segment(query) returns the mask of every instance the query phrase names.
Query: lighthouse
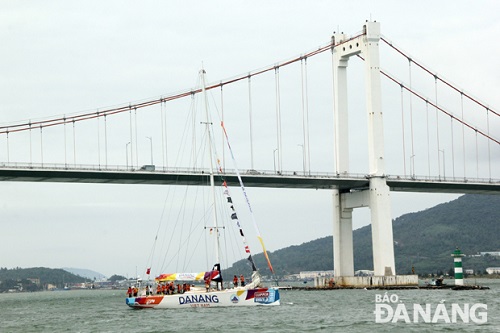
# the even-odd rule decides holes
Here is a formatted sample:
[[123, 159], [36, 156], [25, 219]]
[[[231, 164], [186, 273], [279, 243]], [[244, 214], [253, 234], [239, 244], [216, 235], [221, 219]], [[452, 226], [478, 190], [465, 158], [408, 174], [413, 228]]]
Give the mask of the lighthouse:
[[460, 285], [460, 286], [464, 285], [463, 274], [462, 261], [462, 257], [465, 255], [461, 253], [457, 246], [456, 250], [450, 255], [454, 258], [454, 270], [455, 284], [456, 286]]

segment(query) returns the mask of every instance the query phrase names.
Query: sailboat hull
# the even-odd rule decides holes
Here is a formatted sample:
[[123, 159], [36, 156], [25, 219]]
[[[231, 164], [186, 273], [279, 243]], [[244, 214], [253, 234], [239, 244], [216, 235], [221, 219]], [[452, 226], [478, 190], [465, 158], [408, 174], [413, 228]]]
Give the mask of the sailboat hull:
[[155, 295], [126, 298], [126, 304], [133, 308], [175, 308], [198, 307], [221, 307], [244, 306], [265, 306], [280, 305], [280, 299], [279, 290], [275, 288], [266, 288], [248, 289], [239, 288], [235, 289], [228, 289], [220, 291], [202, 292], [197, 291], [193, 292], [187, 292], [183, 294], [163, 295]]

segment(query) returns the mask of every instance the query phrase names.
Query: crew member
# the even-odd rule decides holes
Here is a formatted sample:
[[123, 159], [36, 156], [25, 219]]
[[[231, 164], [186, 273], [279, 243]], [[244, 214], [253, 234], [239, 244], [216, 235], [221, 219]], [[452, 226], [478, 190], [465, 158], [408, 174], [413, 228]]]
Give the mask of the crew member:
[[242, 273], [240, 276], [240, 284], [243, 288], [245, 285], [245, 279]]
[[235, 274], [233, 278], [234, 289], [235, 288], [239, 287], [238, 286], [238, 278]]

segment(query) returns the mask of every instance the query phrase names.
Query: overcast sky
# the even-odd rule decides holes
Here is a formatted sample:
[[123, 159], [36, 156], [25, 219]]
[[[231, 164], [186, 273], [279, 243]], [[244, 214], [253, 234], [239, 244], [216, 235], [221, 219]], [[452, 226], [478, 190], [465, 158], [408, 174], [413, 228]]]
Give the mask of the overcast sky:
[[[415, 2], [391, 1], [208, 1], [196, 3], [183, 1], [0, 1], [0, 124], [72, 113], [135, 101], [194, 87], [202, 62], [212, 82], [277, 63], [327, 44], [334, 30], [356, 35], [368, 18], [381, 23], [382, 34], [426, 65], [497, 110], [500, 105], [498, 90], [500, 83], [499, 45], [494, 41], [500, 32], [499, 5], [497, 1], [425, 1]], [[145, 265], [165, 199], [166, 189], [160, 186], [122, 185], [53, 184], [4, 182], [0, 186], [0, 227], [2, 231], [0, 246], [0, 267], [74, 267], [91, 269], [107, 275], [118, 274], [131, 276]], [[258, 219], [266, 220], [259, 225], [268, 249], [272, 251], [332, 234], [331, 192], [326, 191], [248, 189]], [[458, 195], [392, 193], [393, 218], [454, 199]], [[358, 228], [369, 223], [367, 208], [354, 212], [354, 227]], [[272, 170], [273, 147], [267, 147], [265, 169]], [[125, 139], [120, 143], [119, 158], [113, 164], [125, 164]], [[11, 161], [15, 161], [16, 151], [25, 148], [11, 146]], [[4, 146], [0, 151], [0, 162], [6, 162], [6, 150]], [[297, 149], [296, 167], [300, 171], [300, 150]], [[46, 148], [44, 160], [50, 160], [51, 149]], [[141, 149], [147, 149], [148, 141], [144, 138]], [[389, 137], [386, 142], [401, 139]]]

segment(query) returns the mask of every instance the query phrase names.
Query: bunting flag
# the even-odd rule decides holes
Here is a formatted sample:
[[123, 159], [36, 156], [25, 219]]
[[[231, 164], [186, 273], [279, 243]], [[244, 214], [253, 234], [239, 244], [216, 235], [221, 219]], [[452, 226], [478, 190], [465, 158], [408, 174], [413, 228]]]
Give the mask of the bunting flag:
[[152, 268], [147, 268], [146, 273], [146, 275], [150, 275], [151, 269]]
[[236, 174], [247, 203], [255, 230], [260, 243], [263, 250], [263, 252], [268, 264], [268, 266], [272, 274], [275, 274], [267, 252], [261, 235], [256, 222], [250, 202], [248, 197], [238, 168], [231, 148], [226, 130], [222, 121], [221, 120], [221, 125], [232, 160], [235, 168]]
[[[227, 183], [225, 179], [222, 180], [222, 185], [224, 188], [223, 192], [225, 196], [231, 212], [230, 218], [235, 221], [235, 223], [239, 230], [243, 243], [245, 251], [245, 252], [251, 256], [251, 252], [245, 237], [240, 223], [234, 206], [232, 203], [232, 199], [230, 193]], [[219, 159], [217, 159], [218, 167], [219, 170], [222, 170]], [[253, 269], [256, 265], [252, 265]], [[222, 178], [222, 173], [221, 176]]]

